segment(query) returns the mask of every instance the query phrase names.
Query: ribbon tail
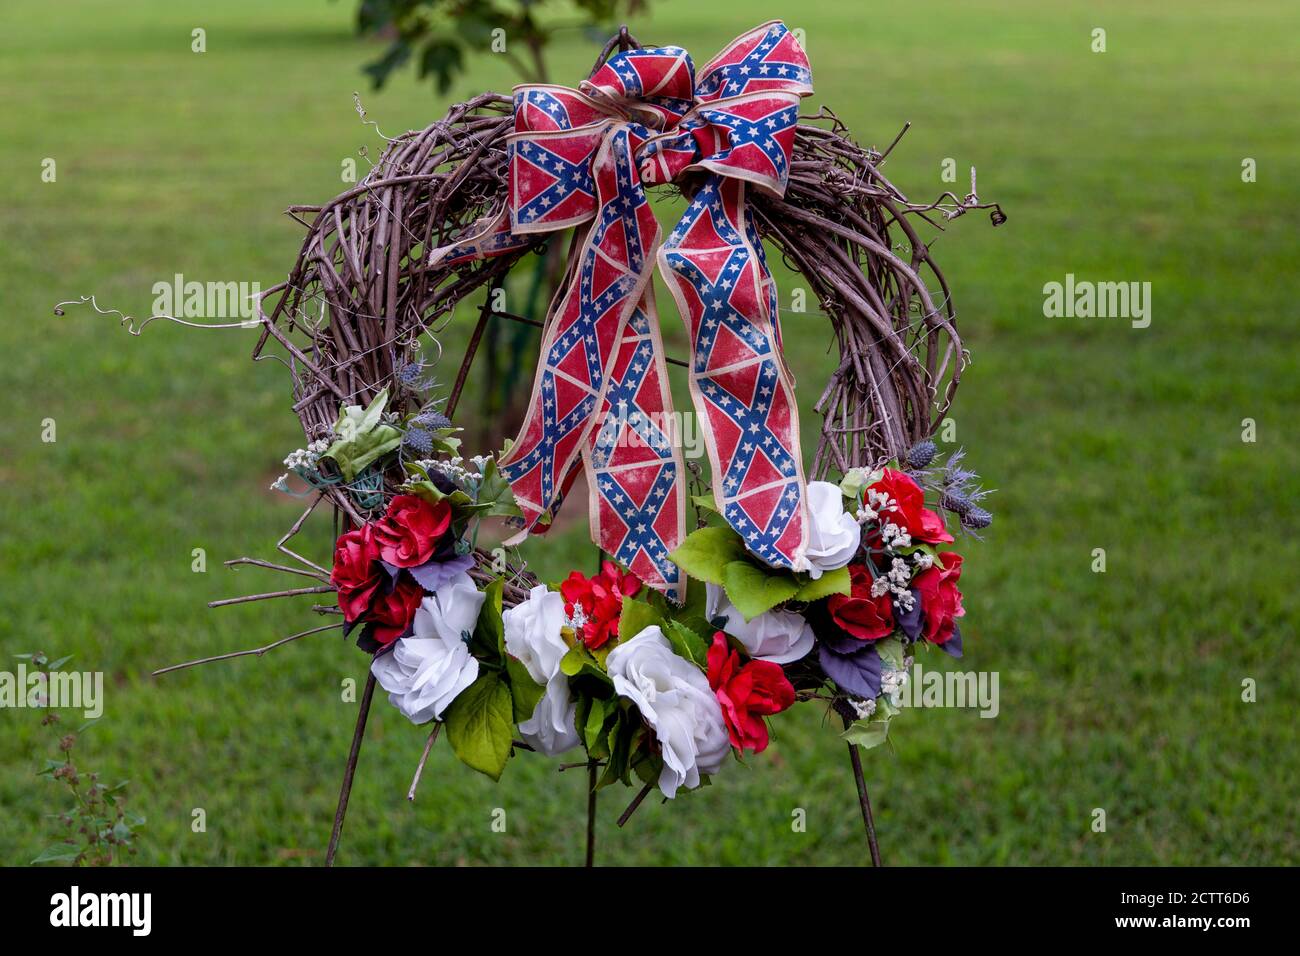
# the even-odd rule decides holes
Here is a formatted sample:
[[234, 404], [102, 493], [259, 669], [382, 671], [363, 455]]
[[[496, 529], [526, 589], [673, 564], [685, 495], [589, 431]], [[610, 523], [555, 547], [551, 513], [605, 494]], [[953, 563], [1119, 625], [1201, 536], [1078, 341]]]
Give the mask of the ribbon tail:
[[428, 262], [430, 266], [452, 266], [481, 259], [493, 258], [526, 249], [537, 241], [533, 236], [513, 233], [511, 225], [511, 219], [508, 206], [503, 204], [501, 208], [483, 217], [472, 224], [450, 242], [431, 251]]
[[735, 178], [713, 175], [701, 187], [684, 216], [659, 251], [660, 268], [683, 317], [691, 343], [690, 388], [713, 471], [715, 499], [728, 524], [743, 537], [750, 552], [773, 566], [806, 571], [809, 527], [794, 386], [781, 355], [771, 308], [774, 297], [765, 263], [754, 244], [757, 238], [745, 202], [745, 183]]
[[667, 556], [681, 544], [685, 529], [685, 472], [652, 286], [648, 286], [624, 329], [601, 408], [600, 427], [593, 432], [583, 458], [590, 490], [590, 524], [593, 541], [605, 552], [634, 572], [641, 580], [680, 605], [685, 599], [686, 577]]
[[570, 267], [567, 282], [543, 334], [542, 352], [526, 417], [515, 443], [499, 463], [523, 514], [523, 529], [529, 532], [554, 511], [586, 448], [607, 392], [625, 326], [652, 274], [647, 264], [658, 238], [658, 226], [638, 179], [626, 126], [615, 126], [605, 135], [592, 166], [598, 210]]

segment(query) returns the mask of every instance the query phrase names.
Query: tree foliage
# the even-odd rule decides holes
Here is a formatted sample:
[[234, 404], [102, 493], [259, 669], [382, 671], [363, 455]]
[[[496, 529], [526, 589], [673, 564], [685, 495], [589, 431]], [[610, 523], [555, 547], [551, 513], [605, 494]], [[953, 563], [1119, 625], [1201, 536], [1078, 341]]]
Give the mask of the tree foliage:
[[[421, 79], [430, 78], [444, 94], [459, 73], [466, 69], [468, 57], [477, 52], [494, 52], [505, 57], [525, 82], [548, 82], [544, 51], [556, 30], [581, 29], [603, 36], [609, 32], [619, 14], [632, 14], [643, 8], [645, 0], [565, 0], [564, 4], [550, 0], [361, 0], [357, 15], [357, 32], [389, 39], [386, 51], [363, 68], [379, 89], [395, 71], [413, 62]], [[555, 17], [541, 15], [544, 7], [558, 11]], [[563, 11], [575, 15], [566, 18]]]

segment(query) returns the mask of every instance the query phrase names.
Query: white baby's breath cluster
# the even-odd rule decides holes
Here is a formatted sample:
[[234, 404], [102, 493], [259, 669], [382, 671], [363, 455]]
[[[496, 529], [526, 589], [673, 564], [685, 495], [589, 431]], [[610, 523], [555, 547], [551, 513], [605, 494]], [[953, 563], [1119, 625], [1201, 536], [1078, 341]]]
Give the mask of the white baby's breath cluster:
[[875, 713], [876, 707], [876, 701], [873, 699], [862, 699], [850, 698], [849, 702], [859, 719], [867, 719]]
[[935, 558], [921, 549], [904, 555], [903, 550], [913, 547], [914, 543], [908, 531], [886, 516], [899, 509], [899, 503], [887, 493], [873, 488], [867, 488], [864, 493], [864, 499], [855, 516], [862, 526], [877, 525], [883, 556], [891, 561], [888, 571], [875, 577], [872, 584], [871, 595], [877, 599], [889, 593], [903, 611], [913, 611], [916, 600], [910, 590], [911, 581], [915, 574], [933, 567]]
[[880, 522], [880, 535], [886, 547], [892, 549], [899, 549], [908, 547], [913, 543], [907, 531], [896, 523], [887, 519], [886, 515], [898, 509], [898, 502], [886, 493], [869, 487], [865, 493], [865, 499], [855, 516], [860, 524]]
[[284, 465], [292, 471], [299, 468], [310, 469], [315, 469], [321, 456], [329, 447], [331, 443], [323, 438], [312, 442], [304, 449], [300, 448], [289, 454], [284, 460]]
[[865, 499], [862, 507], [857, 511], [856, 516], [860, 523], [872, 522], [880, 520], [882, 514], [896, 510], [898, 506], [897, 501], [884, 492], [869, 488], [865, 491]]
[[900, 669], [884, 668], [881, 674], [881, 693], [889, 698], [890, 704], [895, 707], [901, 706], [901, 697], [902, 691], [908, 680], [908, 674], [906, 669]]
[[914, 598], [909, 588], [914, 569], [904, 557], [893, 556], [889, 571], [875, 578], [872, 584], [871, 595], [878, 598], [888, 592], [892, 594], [896, 603], [906, 611], [911, 611], [914, 606]]
[[437, 473], [444, 475], [462, 488], [469, 490], [476, 488], [482, 477], [491, 456], [476, 455], [467, 460], [473, 469], [465, 467], [466, 459], [460, 456], [454, 456], [447, 459], [426, 459], [413, 462], [413, 466], [428, 474]]
[[563, 624], [566, 627], [572, 628], [575, 633], [581, 632], [587, 622], [587, 618], [584, 610], [580, 604], [575, 603], [571, 615], [566, 613]]
[[287, 481], [290, 473], [300, 471], [316, 471], [320, 458], [331, 445], [331, 441], [323, 438], [310, 442], [306, 448], [300, 448], [290, 453], [283, 461], [284, 466], [290, 470], [279, 477], [270, 486], [271, 490], [288, 492]]

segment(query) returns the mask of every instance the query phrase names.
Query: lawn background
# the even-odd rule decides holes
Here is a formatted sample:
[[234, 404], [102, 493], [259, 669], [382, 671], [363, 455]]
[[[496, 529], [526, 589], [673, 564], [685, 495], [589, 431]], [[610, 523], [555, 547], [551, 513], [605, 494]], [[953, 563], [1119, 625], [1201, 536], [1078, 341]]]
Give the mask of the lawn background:
[[[864, 758], [888, 864], [1145, 864], [1292, 863], [1299, 861], [1296, 628], [1297, 365], [1295, 212], [1300, 194], [1300, 82], [1293, 51], [1300, 13], [1292, 3], [896, 3], [667, 0], [631, 23], [642, 40], [687, 46], [699, 63], [747, 27], [777, 15], [805, 30], [819, 103], [830, 104], [864, 142], [884, 147], [906, 120], [915, 123], [886, 168], [909, 195], [937, 195], [943, 158], [978, 167], [981, 194], [1001, 201], [1011, 221], [994, 231], [983, 213], [958, 221], [935, 247], [955, 291], [964, 341], [974, 354], [954, 411], [958, 441], [997, 492], [987, 542], [966, 547], [966, 668], [1000, 672], [1001, 715], [984, 721], [971, 711], [906, 712], [894, 725], [893, 746]], [[249, 332], [196, 332], [156, 323], [139, 339], [83, 308], [56, 320], [54, 303], [93, 292], [103, 306], [147, 316], [153, 283], [172, 278], [276, 282], [292, 264], [301, 231], [279, 211], [339, 193], [342, 160], [381, 146], [351, 109], [354, 89], [386, 133], [426, 124], [473, 90], [515, 83], [505, 64], [486, 54], [446, 97], [404, 74], [381, 93], [369, 93], [358, 68], [380, 48], [352, 36], [350, 1], [7, 4], [0, 44], [0, 315], [0, 670], [36, 648], [108, 675], [105, 716], [83, 741], [82, 766], [131, 783], [131, 805], [146, 816], [140, 863], [311, 864], [322, 860], [357, 705], [339, 700], [342, 680], [365, 677], [363, 655], [333, 635], [314, 636], [271, 654], [150, 679], [154, 667], [262, 643], [311, 624], [303, 603], [205, 610], [207, 600], [283, 584], [263, 571], [223, 569], [221, 559], [271, 551], [299, 504], [266, 490], [286, 453], [302, 444], [279, 365], [249, 363]], [[415, 805], [403, 798], [425, 737], [380, 698], [373, 711], [339, 860], [350, 864], [580, 863], [584, 814], [583, 779], [531, 754], [512, 761], [499, 786], [457, 764], [445, 744], [436, 747]], [[612, 824], [631, 793], [602, 792], [597, 852], [602, 863], [861, 864], [866, 854], [844, 747], [814, 706], [781, 717], [770, 751], [670, 805], [648, 802], [623, 832]], [[52, 840], [63, 791], [34, 772], [55, 749], [32, 710], [0, 710], [0, 863], [25, 864]], [[1154, 322], [1043, 318], [1042, 285], [1065, 277], [1152, 282]], [[825, 378], [830, 329], [819, 316], [787, 314], [783, 322], [809, 425], [809, 385]], [[591, 548], [579, 528], [535, 556], [544, 577], [591, 564]], [[551, 65], [562, 82], [585, 77], [596, 49], [575, 30], [558, 40]], [[305, 536], [318, 561], [329, 555], [324, 522]], [[446, 340], [453, 364], [469, 318], [463, 314]], [[207, 53], [190, 52], [192, 28], [207, 29]], [[1090, 52], [1092, 28], [1107, 29], [1107, 53]], [[1258, 182], [1242, 183], [1242, 158], [1258, 161]], [[1257, 680], [1258, 702], [1241, 702], [1242, 679]], [[190, 572], [195, 547], [206, 549], [208, 573]], [[40, 181], [44, 158], [57, 160], [57, 182]], [[41, 442], [43, 419], [57, 421], [57, 442]], [[794, 809], [807, 810], [807, 832], [791, 832]], [[1106, 573], [1091, 572], [1094, 548], [1106, 549]], [[1242, 419], [1256, 421], [1258, 441], [1242, 442]], [[206, 811], [207, 832], [191, 832], [193, 809]], [[1092, 832], [1093, 808], [1106, 810], [1106, 833]], [[496, 807], [507, 811], [506, 833], [490, 828]], [[784, 304], [797, 279], [778, 273]]]

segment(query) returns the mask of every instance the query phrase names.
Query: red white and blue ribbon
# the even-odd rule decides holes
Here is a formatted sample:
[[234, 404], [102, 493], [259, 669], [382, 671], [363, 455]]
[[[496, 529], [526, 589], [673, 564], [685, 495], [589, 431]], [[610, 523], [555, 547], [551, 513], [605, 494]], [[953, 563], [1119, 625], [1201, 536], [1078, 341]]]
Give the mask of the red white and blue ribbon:
[[[531, 532], [558, 508], [579, 467], [587, 469], [593, 540], [645, 581], [680, 601], [685, 579], [667, 556], [684, 537], [686, 478], [677, 436], [651, 280], [656, 259], [691, 336], [690, 388], [713, 471], [715, 502], [754, 554], [775, 567], [807, 568], [808, 519], [793, 382], [781, 354], [775, 289], [746, 200], [747, 186], [781, 197], [788, 179], [800, 98], [812, 92], [809, 64], [793, 33], [774, 21], [738, 37], [696, 75], [690, 56], [678, 47], [644, 48], [616, 54], [577, 90], [553, 85], [520, 86], [514, 93], [515, 132], [509, 136], [509, 193], [502, 208], [432, 255], [432, 262], [453, 265], [499, 255], [530, 245], [534, 234], [578, 227], [577, 254], [547, 321], [531, 404], [518, 438], [500, 463]], [[643, 186], [671, 182], [686, 173], [702, 173], [685, 214], [663, 242]]]

